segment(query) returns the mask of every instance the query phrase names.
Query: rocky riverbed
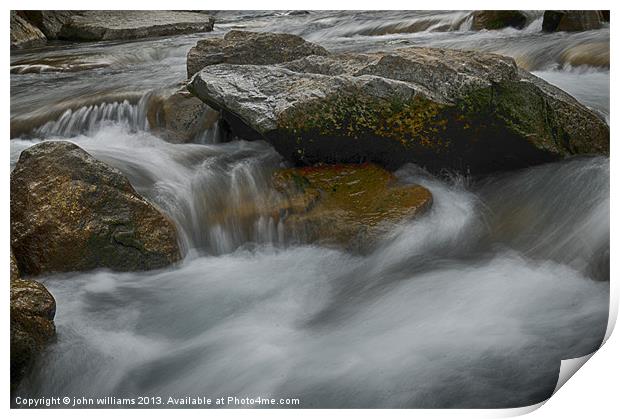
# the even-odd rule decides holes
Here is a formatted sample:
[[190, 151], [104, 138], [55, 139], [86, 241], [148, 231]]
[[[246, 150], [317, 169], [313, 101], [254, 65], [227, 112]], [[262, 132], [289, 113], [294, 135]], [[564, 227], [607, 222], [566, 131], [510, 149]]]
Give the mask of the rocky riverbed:
[[11, 279], [11, 391], [24, 395], [184, 395], [188, 392], [300, 396], [303, 407], [517, 407], [545, 400], [554, 388], [560, 360], [589, 353], [600, 345], [607, 321], [609, 268], [609, 58], [609, 17], [603, 12], [326, 12], [14, 11], [11, 15]]

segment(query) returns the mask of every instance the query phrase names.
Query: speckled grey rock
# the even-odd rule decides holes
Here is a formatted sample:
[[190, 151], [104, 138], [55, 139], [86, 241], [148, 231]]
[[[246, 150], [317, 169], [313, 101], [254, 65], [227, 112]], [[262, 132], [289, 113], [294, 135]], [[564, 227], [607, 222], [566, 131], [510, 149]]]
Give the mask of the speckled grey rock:
[[206, 66], [223, 63], [236, 64], [275, 64], [294, 60], [309, 55], [327, 55], [328, 53], [323, 47], [306, 41], [297, 35], [274, 33], [265, 33], [233, 30], [229, 32], [222, 38], [212, 38], [201, 40], [189, 51], [187, 59], [188, 78]]
[[511, 58], [485, 53], [426, 48], [408, 48], [387, 53], [310, 56], [278, 65], [240, 65], [222, 64], [210, 66], [194, 76], [187, 88], [212, 107], [219, 110], [235, 134], [243, 138], [267, 140], [285, 157], [299, 164], [372, 161], [388, 167], [397, 167], [407, 162], [419, 163], [432, 170], [452, 169], [472, 173], [480, 173], [517, 168], [555, 160], [574, 154], [607, 154], [609, 150], [609, 128], [599, 116], [559, 89], [518, 68]]
[[211, 31], [215, 20], [209, 15], [199, 13], [175, 11], [141, 10], [136, 11], [126, 10], [92, 10], [90, 11], [76, 11], [72, 13], [70, 19], [64, 23], [58, 35], [59, 39], [83, 41], [90, 41], [124, 39], [132, 39]]

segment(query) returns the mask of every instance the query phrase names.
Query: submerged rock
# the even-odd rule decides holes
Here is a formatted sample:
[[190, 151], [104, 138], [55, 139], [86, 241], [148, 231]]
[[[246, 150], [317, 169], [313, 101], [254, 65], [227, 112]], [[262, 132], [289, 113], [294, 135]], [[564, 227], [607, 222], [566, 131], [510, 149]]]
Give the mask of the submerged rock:
[[143, 270], [161, 268], [179, 260], [181, 256], [177, 240], [176, 228], [170, 219], [139, 195], [119, 171], [95, 159], [75, 144], [62, 141], [40, 143], [23, 151], [11, 175], [11, 245], [20, 272], [24, 275], [36, 275], [48, 272], [81, 271], [102, 267], [122, 271]]
[[473, 173], [481, 173], [512, 169], [555, 160], [574, 154], [607, 154], [609, 150], [609, 128], [601, 118], [569, 95], [518, 67], [512, 58], [486, 53], [415, 47], [383, 53], [310, 56], [278, 65], [213, 65], [196, 74], [187, 88], [206, 103], [220, 111], [235, 135], [248, 139], [266, 139], [283, 156], [299, 165], [369, 161], [393, 168], [413, 161], [434, 171], [450, 169]]
[[147, 112], [147, 118], [151, 131], [167, 141], [175, 143], [186, 143], [195, 141], [208, 130], [213, 128], [219, 117], [219, 113], [191, 94], [184, 88], [178, 89], [157, 94], [149, 101]]
[[310, 55], [327, 55], [328, 53], [323, 47], [306, 41], [302, 38], [295, 35], [279, 33], [266, 33], [232, 30], [222, 38], [212, 38], [201, 40], [189, 51], [187, 58], [187, 72], [189, 77], [207, 66], [223, 63], [236, 64], [275, 64], [290, 61]]
[[30, 365], [45, 346], [55, 335], [55, 328], [53, 320], [55, 315], [56, 305], [54, 298], [40, 282], [17, 279], [11, 279], [10, 286], [10, 345], [11, 385], [12, 389], [17, 385]]
[[572, 66], [588, 66], [609, 68], [610, 64], [610, 50], [608, 42], [590, 42], [586, 43], [581, 43], [577, 45], [571, 46], [564, 50], [561, 55], [562, 62], [569, 64]]
[[477, 30], [495, 30], [510, 27], [518, 29], [522, 29], [525, 25], [527, 21], [527, 17], [523, 12], [515, 10], [486, 10], [482, 11], [475, 11], [472, 16], [473, 20], [472, 25], [472, 29]]
[[549, 10], [544, 12], [542, 28], [545, 32], [566, 31], [582, 31], [598, 29], [602, 26], [603, 15], [600, 11], [590, 10], [575, 11], [565, 10]]
[[350, 165], [322, 165], [311, 167], [284, 169], [275, 173], [273, 177], [274, 186], [286, 197], [284, 204], [278, 205], [272, 216], [283, 223], [285, 229], [305, 242], [319, 242], [325, 244], [335, 244], [357, 249], [364, 248], [370, 245], [383, 233], [387, 232], [393, 224], [424, 214], [432, 206], [432, 195], [428, 189], [418, 185], [398, 185], [393, 174], [373, 164]]
[[199, 13], [176, 11], [150, 10], [90, 10], [88, 11], [74, 11], [68, 20], [64, 22], [57, 36], [60, 39], [79, 41], [90, 41], [143, 38], [147, 37], [162, 36], [212, 31], [214, 20], [211, 16]]
[[47, 40], [43, 32], [33, 25], [20, 13], [16, 11], [11, 11], [10, 16], [10, 44], [11, 48], [26, 48], [38, 46], [45, 44]]

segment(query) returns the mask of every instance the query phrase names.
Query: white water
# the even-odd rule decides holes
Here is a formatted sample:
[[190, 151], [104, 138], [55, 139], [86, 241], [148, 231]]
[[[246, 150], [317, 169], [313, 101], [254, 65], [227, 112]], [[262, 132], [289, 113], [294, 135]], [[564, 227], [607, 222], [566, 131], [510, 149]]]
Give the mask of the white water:
[[[43, 139], [68, 139], [125, 173], [138, 191], [170, 214], [179, 226], [186, 257], [179, 266], [154, 272], [119, 273], [102, 270], [40, 278], [57, 299], [57, 342], [50, 347], [18, 390], [18, 395], [131, 396], [300, 397], [302, 407], [517, 407], [538, 402], [552, 394], [561, 360], [585, 355], [598, 347], [605, 333], [609, 296], [609, 159], [581, 158], [482, 179], [438, 179], [409, 164], [396, 173], [402, 182], [419, 183], [431, 189], [435, 202], [429, 215], [397, 227], [365, 256], [305, 244], [271, 220], [251, 215], [275, 197], [268, 181], [271, 171], [285, 163], [266, 143], [241, 141], [219, 144], [169, 144], [150, 133], [143, 114], [145, 91], [183, 79], [184, 54], [196, 38], [181, 37], [124, 44], [96, 44], [65, 49], [57, 53], [113, 55], [107, 67], [68, 74], [12, 74], [12, 116], [30, 122], [47, 112], [46, 107], [64, 109], [57, 115], [50, 115], [29, 134], [11, 141], [11, 166], [23, 149]], [[530, 32], [470, 33], [461, 21], [457, 30], [368, 36], [344, 32], [356, 27], [393, 27], [403, 22], [388, 13], [383, 20], [337, 12], [305, 16], [270, 15], [241, 18], [236, 15], [221, 27], [240, 25], [268, 30], [275, 25], [292, 32], [302, 31], [328, 45], [366, 50], [417, 43], [467, 45], [500, 50], [509, 45], [531, 45], [532, 57], [555, 38]], [[539, 75], [564, 88], [600, 112], [608, 115], [608, 69], [589, 70], [542, 66]], [[104, 93], [117, 99], [91, 103], [92, 97]], [[442, 21], [465, 18], [459, 13], [436, 17]], [[608, 29], [580, 36], [608, 37]], [[547, 63], [559, 62], [557, 51], [547, 54]], [[92, 71], [101, 76], [97, 85], [86, 76]], [[37, 100], [42, 110], [30, 109]], [[166, 75], [158, 66], [168, 63]], [[43, 84], [49, 89], [31, 90]], [[62, 108], [70, 96], [72, 105]]]
[[[145, 133], [131, 133], [113, 125], [93, 136], [73, 139], [98, 158], [123, 170], [138, 189], [165, 208], [184, 229], [187, 248], [194, 248], [179, 267], [156, 272], [127, 274], [102, 271], [42, 278], [57, 300], [58, 341], [40, 361], [42, 367], [21, 387], [29, 395], [115, 395], [300, 397], [303, 407], [519, 406], [547, 398], [555, 385], [560, 360], [583, 355], [598, 347], [605, 330], [608, 305], [608, 282], [595, 281], [589, 262], [596, 259], [591, 249], [609, 249], [608, 160], [582, 159], [530, 169], [471, 188], [460, 178], [448, 183], [432, 178], [410, 165], [399, 172], [401, 179], [430, 187], [436, 201], [430, 215], [398, 228], [372, 254], [362, 257], [320, 247], [278, 246], [277, 234], [254, 230], [254, 236], [235, 236], [235, 225], [209, 225], [209, 217], [218, 205], [226, 205], [233, 218], [238, 190], [245, 185], [258, 196], [268, 196], [268, 188], [258, 180], [280, 161], [265, 144], [239, 142], [217, 145], [171, 145]], [[13, 140], [14, 156], [30, 142]], [[270, 238], [277, 245], [255, 243]]]

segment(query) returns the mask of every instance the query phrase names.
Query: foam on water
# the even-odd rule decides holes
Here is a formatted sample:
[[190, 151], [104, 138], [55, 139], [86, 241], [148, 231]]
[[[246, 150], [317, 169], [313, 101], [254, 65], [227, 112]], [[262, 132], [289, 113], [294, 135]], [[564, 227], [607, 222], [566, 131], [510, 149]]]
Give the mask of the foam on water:
[[427, 217], [405, 225], [367, 258], [319, 247], [295, 246], [278, 249], [267, 245], [217, 256], [189, 256], [180, 267], [149, 273], [124, 274], [102, 271], [45, 278], [44, 282], [58, 300], [57, 325], [59, 339], [39, 362], [45, 366], [27, 380], [22, 389], [32, 395], [212, 395], [299, 397], [304, 407], [512, 407], [535, 403], [549, 396], [555, 386], [560, 360], [587, 354], [600, 344], [606, 325], [608, 302], [608, 282], [594, 282], [576, 268], [549, 260], [531, 259], [521, 252], [504, 247], [491, 252], [480, 244], [481, 232], [494, 223], [480, 221], [479, 199], [459, 186], [436, 182], [429, 184], [438, 202]]

